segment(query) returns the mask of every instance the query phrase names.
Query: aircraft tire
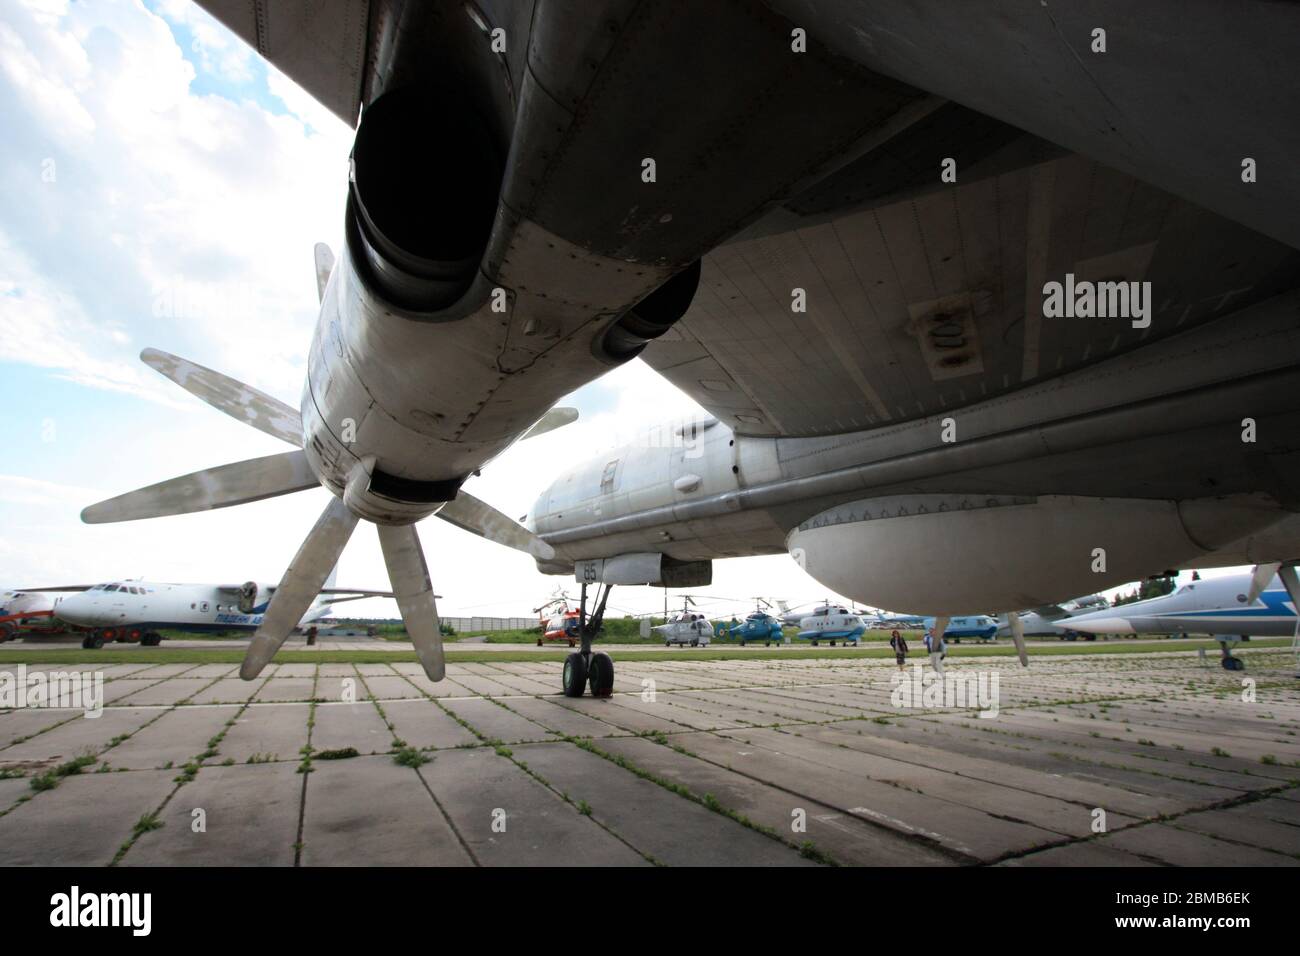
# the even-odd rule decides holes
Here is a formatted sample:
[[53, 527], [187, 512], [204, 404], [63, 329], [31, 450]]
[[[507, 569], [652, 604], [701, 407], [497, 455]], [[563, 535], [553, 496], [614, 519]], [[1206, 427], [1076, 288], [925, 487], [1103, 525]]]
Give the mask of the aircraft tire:
[[614, 683], [614, 666], [611, 658], [603, 652], [592, 653], [588, 666], [588, 678], [592, 697], [598, 698], [606, 698], [611, 696]]
[[1236, 657], [1227, 657], [1222, 659], [1222, 665], [1224, 669], [1231, 671], [1240, 671], [1245, 669], [1244, 661]]
[[155, 647], [160, 645], [162, 641], [162, 636], [155, 632], [147, 632], [141, 637], [140, 642], [141, 646], [151, 647]]
[[97, 631], [91, 634], [87, 639], [88, 649], [102, 649], [105, 642], [105, 636], [101, 633]]
[[4, 643], [8, 641], [14, 636], [16, 629], [11, 622], [6, 622], [0, 625], [0, 643]]
[[570, 697], [582, 697], [587, 681], [588, 673], [587, 662], [579, 651], [567, 656], [564, 663], [562, 679], [564, 695]]

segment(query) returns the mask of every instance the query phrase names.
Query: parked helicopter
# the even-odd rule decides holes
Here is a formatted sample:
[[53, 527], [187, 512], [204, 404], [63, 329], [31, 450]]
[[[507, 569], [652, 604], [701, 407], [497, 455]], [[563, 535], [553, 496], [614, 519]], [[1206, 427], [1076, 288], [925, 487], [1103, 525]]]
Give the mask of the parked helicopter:
[[664, 638], [666, 646], [677, 644], [690, 644], [690, 646], [708, 646], [713, 632], [713, 627], [704, 614], [692, 611], [689, 607], [695, 602], [687, 595], [683, 600], [683, 609], [663, 625], [656, 626], [652, 629]]
[[541, 635], [537, 638], [537, 646], [542, 646], [547, 642], [566, 641], [569, 647], [574, 647], [581, 636], [581, 617], [579, 609], [570, 607], [567, 594], [561, 591], [552, 599], [533, 611], [539, 615]]
[[719, 636], [736, 638], [741, 646], [761, 641], [768, 647], [774, 640], [778, 645], [783, 642], [784, 634], [781, 620], [764, 610], [772, 605], [762, 598], [756, 598], [755, 611], [747, 616], [743, 623], [739, 622], [723, 626], [718, 630]]

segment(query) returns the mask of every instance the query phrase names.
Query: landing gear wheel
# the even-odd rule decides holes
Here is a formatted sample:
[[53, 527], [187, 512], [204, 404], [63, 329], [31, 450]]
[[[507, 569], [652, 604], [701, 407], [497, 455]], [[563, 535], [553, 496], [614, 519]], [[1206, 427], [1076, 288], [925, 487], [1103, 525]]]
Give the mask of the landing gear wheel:
[[588, 665], [582, 654], [575, 652], [566, 657], [563, 669], [563, 688], [565, 696], [572, 697], [581, 697], [587, 681], [588, 673]]
[[0, 625], [0, 643], [4, 643], [11, 639], [17, 631], [13, 624], [8, 621]]
[[162, 636], [155, 632], [148, 632], [141, 637], [140, 642], [142, 646], [151, 647], [159, 646], [162, 640]]
[[1224, 669], [1231, 671], [1240, 671], [1245, 669], [1244, 661], [1236, 657], [1224, 657], [1221, 662]]
[[537, 646], [539, 647], [543, 646], [543, 639], [539, 637], [537, 641]]
[[89, 649], [102, 649], [105, 643], [106, 636], [103, 632], [95, 631], [86, 640]]
[[597, 652], [592, 654], [588, 663], [588, 678], [592, 696], [598, 698], [606, 698], [611, 696], [614, 682], [614, 666], [611, 658], [603, 652]]

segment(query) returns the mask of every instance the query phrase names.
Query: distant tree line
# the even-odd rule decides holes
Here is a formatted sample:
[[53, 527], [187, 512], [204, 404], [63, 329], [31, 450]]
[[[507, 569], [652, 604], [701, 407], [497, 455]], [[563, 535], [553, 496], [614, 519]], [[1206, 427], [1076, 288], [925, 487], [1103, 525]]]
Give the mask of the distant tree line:
[[1135, 590], [1118, 595], [1111, 602], [1112, 606], [1119, 606], [1166, 595], [1174, 591], [1176, 584], [1176, 576], [1159, 576], [1146, 579]]

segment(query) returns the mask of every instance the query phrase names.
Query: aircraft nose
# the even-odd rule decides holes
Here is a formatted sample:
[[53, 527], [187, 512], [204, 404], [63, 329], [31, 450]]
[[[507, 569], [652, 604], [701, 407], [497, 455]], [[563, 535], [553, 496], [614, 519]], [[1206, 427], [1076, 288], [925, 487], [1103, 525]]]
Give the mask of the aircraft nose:
[[1073, 630], [1097, 634], [1120, 634], [1135, 633], [1134, 627], [1127, 618], [1101, 615], [1097, 616], [1088, 616], [1077, 618], [1069, 618], [1056, 622], [1056, 626], [1069, 630]]
[[58, 602], [54, 609], [54, 616], [70, 624], [82, 625], [94, 623], [91, 617], [91, 605], [85, 598], [78, 596], [69, 596]]

